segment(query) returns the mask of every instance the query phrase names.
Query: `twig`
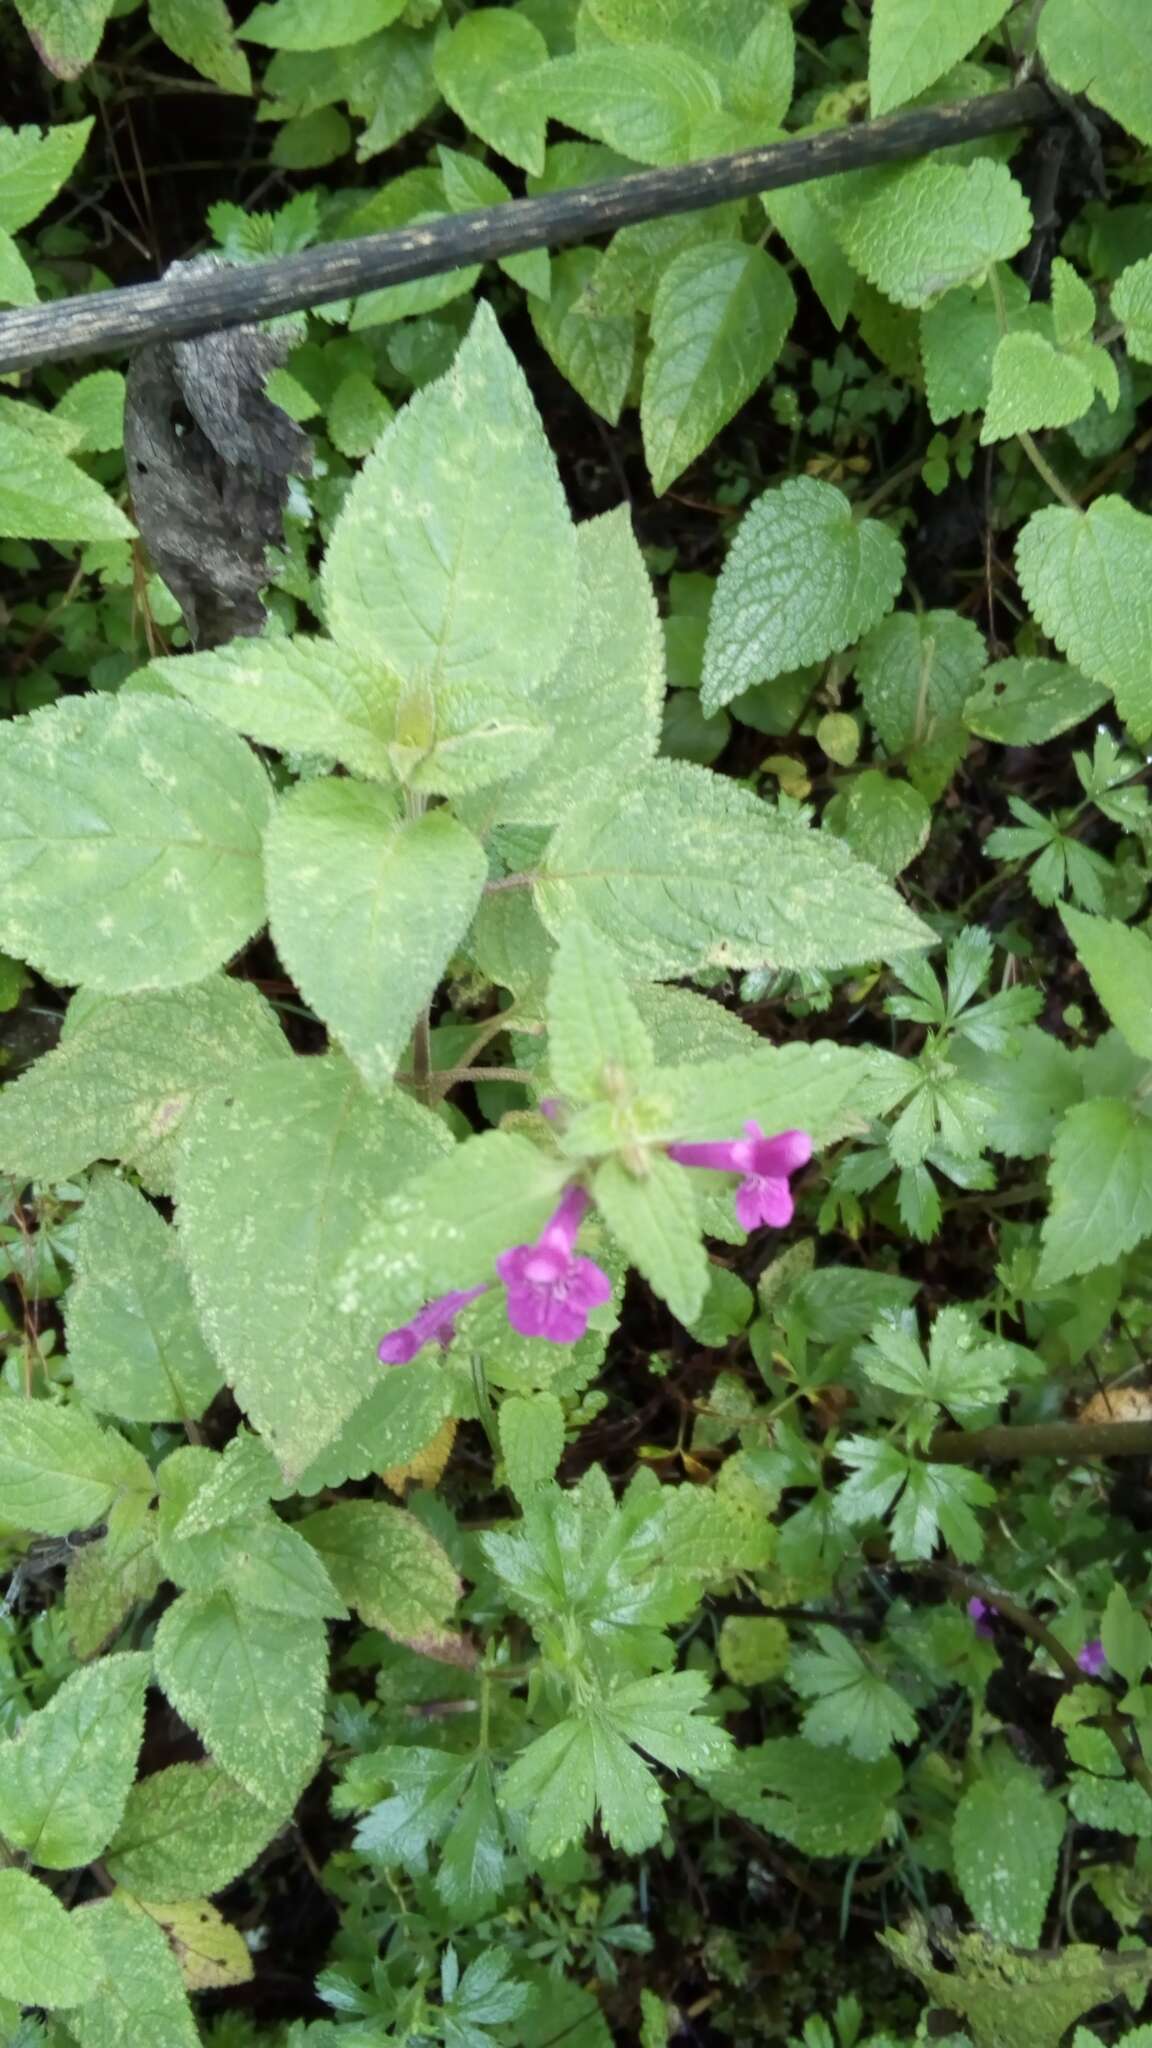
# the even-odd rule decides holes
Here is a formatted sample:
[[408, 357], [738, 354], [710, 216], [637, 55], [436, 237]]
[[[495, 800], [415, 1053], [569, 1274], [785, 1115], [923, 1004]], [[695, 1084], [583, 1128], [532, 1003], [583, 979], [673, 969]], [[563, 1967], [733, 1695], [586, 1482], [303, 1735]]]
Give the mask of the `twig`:
[[955, 1430], [942, 1431], [931, 1441], [930, 1456], [934, 1462], [973, 1464], [983, 1461], [1008, 1462], [1039, 1456], [1078, 1462], [1089, 1458], [1152, 1456], [1152, 1421], [1086, 1423], [1055, 1421], [1029, 1425], [999, 1424], [971, 1432]]

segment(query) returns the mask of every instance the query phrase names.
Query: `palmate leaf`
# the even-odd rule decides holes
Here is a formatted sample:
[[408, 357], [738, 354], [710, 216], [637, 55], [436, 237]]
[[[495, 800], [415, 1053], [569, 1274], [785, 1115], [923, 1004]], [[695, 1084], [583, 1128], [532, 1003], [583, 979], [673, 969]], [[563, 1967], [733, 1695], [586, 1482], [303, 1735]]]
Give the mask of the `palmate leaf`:
[[819, 1647], [794, 1653], [790, 1667], [792, 1683], [801, 1697], [811, 1700], [801, 1725], [805, 1739], [818, 1747], [846, 1747], [851, 1755], [867, 1763], [883, 1758], [895, 1743], [914, 1740], [918, 1725], [909, 1705], [843, 1634], [827, 1626], [812, 1630]]
[[741, 1751], [726, 1768], [709, 1776], [709, 1792], [722, 1804], [811, 1856], [865, 1856], [893, 1833], [899, 1823], [895, 1802], [903, 1780], [899, 1761], [888, 1752], [880, 1761], [867, 1763], [836, 1749], [820, 1748], [800, 1738], [786, 1736]]
[[434, 1884], [449, 1910], [470, 1922], [493, 1910], [506, 1885], [505, 1833], [495, 1800], [492, 1769], [487, 1759], [416, 1747], [397, 1747], [378, 1752], [372, 1762], [394, 1783], [394, 1794], [376, 1804], [357, 1826], [354, 1844], [373, 1864], [410, 1870], [436, 1841], [441, 1843]]

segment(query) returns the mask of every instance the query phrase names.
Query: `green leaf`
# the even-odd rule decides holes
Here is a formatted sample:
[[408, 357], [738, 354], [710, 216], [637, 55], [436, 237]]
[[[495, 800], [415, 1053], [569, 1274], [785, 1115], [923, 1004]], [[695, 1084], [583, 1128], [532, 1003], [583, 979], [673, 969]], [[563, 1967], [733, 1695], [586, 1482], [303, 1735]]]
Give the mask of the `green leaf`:
[[400, 680], [378, 663], [364, 663], [323, 639], [300, 636], [270, 640], [241, 638], [218, 650], [156, 659], [149, 669], [212, 717], [265, 746], [281, 751], [328, 756], [362, 775], [391, 783], [396, 779], [387, 744], [393, 735]]
[[601, 316], [651, 312], [662, 276], [672, 261], [689, 247], [717, 240], [729, 242], [739, 237], [742, 214], [740, 204], [731, 203], [696, 212], [689, 212], [631, 225], [617, 231], [592, 275], [587, 290], [588, 309]]
[[496, 1804], [491, 1765], [482, 1757], [477, 1762], [455, 1819], [445, 1839], [435, 1880], [437, 1891], [451, 1913], [471, 1922], [491, 1911], [504, 1891], [506, 1863], [503, 1831]]
[[[34, 276], [11, 237], [0, 229], [0, 301], [13, 306], [30, 306], [37, 302], [37, 290]], [[12, 518], [18, 521], [21, 515], [18, 508]], [[70, 471], [69, 475], [80, 473]]]
[[[0, 1869], [0, 1995], [26, 2005], [78, 2007], [103, 1990], [101, 1960], [93, 1944], [88, 1913], [67, 1913], [47, 1887], [17, 1868]], [[77, 2016], [74, 2011], [69, 2024], [74, 2025]]]
[[231, 17], [224, 0], [149, 0], [149, 16], [151, 27], [173, 53], [206, 78], [230, 93], [249, 94], [253, 88], [247, 57], [237, 46]]
[[37, 1864], [54, 1869], [78, 1868], [99, 1858], [119, 1826], [135, 1772], [144, 1727], [144, 1699], [151, 1660], [143, 1653], [105, 1656], [94, 1665], [72, 1672], [45, 1707], [25, 1718], [16, 1737], [0, 1745], [0, 1834]]
[[103, 1430], [82, 1408], [10, 1395], [0, 1402], [0, 1521], [41, 1534], [63, 1536], [105, 1519], [115, 1502], [127, 1494], [151, 1498], [154, 1481], [145, 1459], [115, 1432]]
[[140, 1781], [130, 1790], [122, 1821], [104, 1860], [111, 1877], [139, 1897], [158, 1902], [174, 1902], [208, 1895], [224, 1888], [250, 1866], [279, 1831], [288, 1815], [288, 1804], [273, 1808], [255, 1798], [214, 1762], [175, 1764]]
[[56, 77], [69, 80], [78, 77], [95, 55], [115, 0], [16, 0], [17, 11], [43, 63]]
[[786, 1623], [773, 1617], [728, 1615], [723, 1621], [717, 1648], [720, 1664], [726, 1676], [737, 1686], [747, 1687], [770, 1682], [783, 1677], [789, 1663], [790, 1641]]
[[1029, 2048], [1060, 2048], [1074, 2019], [1125, 1994], [1137, 2005], [1144, 1998], [1150, 1965], [1146, 1954], [1107, 1954], [1088, 1944], [1072, 1944], [1055, 1953], [1029, 1954], [1008, 1948], [979, 1933], [958, 1936], [934, 1926], [930, 1935], [926, 1924], [917, 1918], [905, 1932], [882, 1935], [884, 1946], [926, 1988], [933, 2009], [966, 2019], [975, 2048], [1017, 2048], [1026, 2040]]
[[1149, 46], [1143, 0], [1049, 0], [1038, 25], [1039, 52], [1058, 85], [1072, 93], [1084, 92], [1141, 141], [1152, 144], [1152, 50]]
[[888, 879], [894, 878], [925, 849], [931, 829], [931, 807], [919, 790], [878, 770], [868, 770], [854, 779], [841, 804], [837, 799], [825, 811], [823, 824], [843, 839], [855, 854], [878, 869]]
[[20, 1179], [66, 1180], [98, 1158], [117, 1158], [139, 1170], [149, 1188], [169, 1189], [187, 1114], [206, 1090], [248, 1068], [293, 1058], [273, 1011], [251, 984], [218, 977], [174, 994], [105, 999], [72, 1006], [59, 1046], [41, 1057], [0, 1094], [0, 1168]]
[[[456, 213], [504, 203], [512, 197], [509, 188], [491, 167], [465, 152], [441, 145], [438, 151], [448, 206]], [[498, 259], [500, 268], [526, 291], [535, 297], [547, 300], [551, 290], [551, 262], [547, 249], [536, 249]]]
[[307, 1517], [297, 1525], [300, 1534], [317, 1549], [342, 1596], [367, 1625], [418, 1648], [441, 1638], [463, 1590], [447, 1554], [425, 1524], [402, 1509], [372, 1500], [347, 1501]]
[[1152, 1061], [1152, 940], [1142, 931], [1130, 928], [1117, 920], [1091, 916], [1067, 906], [1061, 913], [1077, 954], [1088, 973], [1098, 997], [1131, 1048], [1139, 1056]]
[[252, 1796], [281, 1811], [293, 1805], [319, 1763], [327, 1660], [324, 1623], [256, 1608], [222, 1591], [208, 1594], [182, 1593], [165, 1613], [155, 1634], [154, 1651], [156, 1677], [174, 1706], [212, 1755]]
[[721, 108], [720, 90], [712, 73], [684, 51], [666, 47], [630, 46], [612, 49], [591, 48], [552, 61], [539, 76], [537, 98], [550, 115], [642, 164], [673, 165], [691, 157], [695, 125]]
[[210, 1465], [200, 1464], [201, 1475], [193, 1495], [174, 1523], [174, 1535], [185, 1540], [248, 1518], [265, 1508], [270, 1498], [282, 1494], [283, 1483], [273, 1455], [259, 1437], [242, 1429], [230, 1440], [219, 1457], [213, 1458]]
[[960, 1419], [1001, 1402], [1015, 1365], [1010, 1347], [988, 1339], [965, 1307], [954, 1304], [941, 1309], [934, 1320], [927, 1360], [912, 1329], [882, 1322], [873, 1327], [869, 1343], [859, 1348], [854, 1356], [872, 1383], [919, 1401], [947, 1408]]
[[1007, 1773], [980, 1780], [968, 1789], [956, 1810], [952, 1826], [952, 1846], [956, 1880], [974, 1922], [987, 1933], [1023, 1949], [1040, 1948], [1046, 1912], [1056, 1876], [1065, 1824], [1064, 1809], [1036, 1775], [1019, 1765]]
[[979, 683], [986, 656], [984, 638], [973, 623], [950, 611], [896, 612], [873, 628], [858, 651], [856, 673], [866, 713], [889, 755], [911, 755], [913, 779], [931, 799], [941, 793], [968, 744], [962, 717], [966, 702]]
[[406, 0], [327, 0], [319, 12], [310, 0], [261, 0], [247, 19], [241, 32], [244, 38], [275, 49], [308, 52], [357, 44], [398, 19], [403, 14]]
[[1016, 333], [1003, 336], [993, 357], [991, 390], [980, 439], [983, 447], [1026, 431], [1063, 427], [1081, 418], [1094, 402], [1096, 386], [1087, 366], [1056, 348], [1037, 333]]
[[385, 428], [395, 416], [394, 409], [370, 376], [364, 371], [350, 371], [338, 384], [326, 409], [325, 420], [329, 437], [340, 453], [353, 458], [362, 458], [373, 450]]
[[529, 309], [538, 339], [557, 367], [587, 404], [611, 424], [617, 424], [631, 384], [636, 345], [636, 320], [631, 308], [616, 314], [598, 311], [595, 302], [596, 275], [604, 259], [598, 251], [583, 248], [560, 253], [552, 260], [550, 296], [534, 299]]
[[700, 1238], [701, 1227], [689, 1172], [655, 1152], [647, 1156], [647, 1173], [640, 1179], [615, 1158], [605, 1161], [596, 1174], [594, 1189], [596, 1202], [609, 1229], [627, 1255], [681, 1322], [692, 1323], [700, 1313], [708, 1287], [709, 1263]]
[[122, 447], [126, 382], [122, 372], [104, 369], [82, 377], [65, 392], [56, 406], [53, 417], [76, 427], [82, 437], [79, 444], [85, 451], [110, 452]]
[[588, 926], [575, 919], [561, 928], [548, 992], [548, 1057], [551, 1076], [561, 1092], [577, 1102], [618, 1094], [622, 1077], [647, 1075], [654, 1063], [652, 1042], [631, 999], [617, 956]]
[[1017, 542], [1017, 571], [1027, 603], [1043, 630], [1087, 676], [1113, 690], [1120, 713], [1138, 740], [1152, 736], [1152, 519], [1119, 496], [1097, 497], [1086, 513], [1053, 506], [1032, 515]]
[[1057, 1126], [1065, 1111], [1081, 1098], [1082, 1085], [1073, 1049], [1040, 1028], [1028, 1027], [1018, 1034], [1016, 1053], [988, 1052], [961, 1040], [953, 1042], [948, 1056], [964, 1078], [978, 1083], [989, 1103], [988, 1127], [994, 1149], [1010, 1157], [1032, 1158], [1048, 1151]]
[[564, 1447], [564, 1413], [556, 1395], [543, 1392], [531, 1396], [509, 1395], [501, 1404], [499, 1412], [499, 1437], [509, 1486], [519, 1502], [525, 1502], [540, 1487], [553, 1479]]
[[70, 177], [86, 147], [93, 125], [92, 117], [77, 122], [59, 124], [42, 133], [35, 127], [0, 128], [0, 229], [14, 235], [45, 209]]
[[[132, 538], [135, 530], [105, 489], [45, 442], [33, 449], [27, 438], [4, 421], [0, 424], [0, 539], [40, 539], [57, 542], [126, 540]], [[9, 256], [4, 266], [5, 294], [19, 303], [33, 303], [22, 280], [31, 280], [21, 261]], [[0, 261], [4, 260], [4, 243], [0, 241]]]
[[259, 841], [271, 804], [266, 773], [247, 747], [195, 712], [153, 696], [92, 694], [67, 700], [6, 725], [0, 735], [0, 889], [0, 943], [51, 979], [116, 993], [177, 986], [200, 979], [242, 947], [264, 920]]
[[819, 1747], [845, 1747], [852, 1756], [869, 1763], [881, 1759], [895, 1743], [915, 1740], [918, 1723], [906, 1702], [868, 1662], [847, 1638], [832, 1627], [817, 1627], [812, 1631], [820, 1648], [795, 1652], [789, 1674], [799, 1697], [814, 1701], [805, 1713], [802, 1725], [804, 1738]]
[[370, 1088], [388, 1086], [418, 1017], [432, 997], [478, 906], [488, 870], [482, 846], [443, 809], [406, 819], [393, 794], [343, 778], [303, 783], [280, 801], [267, 834], [267, 872], [271, 930], [281, 959], [304, 997], [343, 1044]]
[[428, 1444], [453, 1407], [453, 1384], [437, 1362], [420, 1358], [407, 1366], [394, 1368], [378, 1378], [370, 1393], [354, 1410], [325, 1450], [308, 1462], [296, 1483], [296, 1490], [305, 1496], [405, 1463]]
[[1073, 1106], [1062, 1121], [1053, 1146], [1050, 1180], [1051, 1206], [1042, 1231], [1044, 1250], [1037, 1278], [1042, 1287], [1110, 1263], [1152, 1233], [1152, 1123], [1130, 1104], [1107, 1096]]
[[1101, 1623], [1101, 1640], [1109, 1665], [1133, 1687], [1139, 1685], [1152, 1661], [1152, 1630], [1142, 1613], [1132, 1605], [1123, 1587], [1114, 1583], [1109, 1594]]
[[264, 1502], [229, 1523], [217, 1524], [201, 1532], [186, 1533], [181, 1524], [194, 1509], [200, 1488], [211, 1484], [219, 1461], [212, 1452], [190, 1445], [169, 1454], [159, 1468], [158, 1556], [166, 1576], [184, 1590], [202, 1594], [219, 1589], [231, 1593], [239, 1604], [309, 1619], [347, 1619], [347, 1612], [320, 1560], [297, 1530], [282, 1522]]
[[933, 422], [938, 426], [960, 413], [976, 412], [987, 406], [991, 390], [993, 362], [1003, 334], [1002, 315], [1010, 333], [1034, 333], [1051, 340], [1053, 327], [1050, 307], [1030, 303], [1027, 286], [1010, 270], [1004, 270], [997, 279], [998, 293], [988, 283], [976, 291], [955, 292], [920, 313], [920, 334], [926, 393]]
[[84, 1908], [84, 1926], [98, 1957], [99, 1990], [67, 2022], [80, 2048], [196, 2048], [200, 2038], [184, 1986], [180, 1963], [164, 1932], [134, 1900], [116, 1895]]
[[836, 1516], [850, 1528], [883, 1517], [893, 1505], [892, 1534], [894, 1555], [901, 1558], [930, 1558], [941, 1533], [962, 1561], [969, 1562], [978, 1557], [984, 1544], [981, 1529], [971, 1511], [973, 1507], [991, 1505], [996, 1493], [978, 1474], [956, 1467], [923, 1463], [886, 1441], [856, 1435], [839, 1441], [837, 1455], [853, 1474], [836, 1495]]
[[842, 252], [830, 222], [812, 191], [801, 185], [759, 195], [769, 221], [784, 240], [794, 257], [807, 271], [816, 292], [836, 329], [844, 328], [857, 290], [858, 277]]
[[187, 1277], [176, 1250], [173, 1233], [145, 1197], [118, 1175], [103, 1173], [94, 1178], [82, 1210], [75, 1277], [67, 1302], [69, 1362], [77, 1395], [89, 1405], [131, 1421], [180, 1422], [197, 1419], [220, 1389], [221, 1377], [200, 1332]]
[[980, 737], [1008, 746], [1039, 745], [1081, 723], [1106, 701], [1108, 689], [1064, 662], [1033, 657], [1000, 661], [985, 670], [980, 689], [965, 702], [963, 716], [967, 728]]
[[[816, 835], [804, 824], [777, 816], [757, 797], [691, 763], [657, 761], [621, 794], [583, 805], [562, 821], [547, 849], [534, 894], [543, 921], [556, 933], [570, 916], [580, 917], [613, 943], [637, 976], [654, 979], [693, 974], [705, 966], [833, 966], [899, 954], [929, 943], [926, 930], [876, 874], [827, 834]], [[763, 889], [763, 874], [772, 872], [772, 892]]]
[[575, 535], [553, 456], [547, 446], [527, 384], [488, 307], [482, 305], [446, 376], [417, 392], [387, 431], [344, 498], [323, 566], [328, 625], [340, 646], [409, 678], [498, 686], [506, 694], [528, 695], [539, 689], [560, 664], [572, 630], [576, 588]]
[[745, 689], [849, 647], [890, 610], [904, 576], [904, 552], [896, 536], [878, 521], [855, 521], [849, 500], [835, 486], [806, 477], [793, 479], [762, 494], [742, 521], [718, 582], [709, 623], [701, 697], [706, 712], [728, 703]]
[[739, 242], [709, 242], [684, 250], [665, 271], [656, 294], [641, 413], [645, 450], [655, 492], [662, 493], [714, 439], [767, 375], [780, 352], [796, 314], [796, 298], [784, 269], [760, 247]]
[[877, 117], [919, 96], [969, 54], [979, 40], [999, 24], [1012, 0], [876, 0], [871, 26], [869, 80], [872, 114]]
[[872, 1119], [888, 1111], [911, 1087], [915, 1069], [887, 1055], [824, 1042], [804, 1043], [797, 1041], [778, 1047], [759, 1044], [749, 1052], [723, 1058], [708, 1058], [709, 1048], [700, 1047], [687, 1065], [663, 1070], [658, 1078], [671, 1097], [668, 1136], [678, 1140], [707, 1140], [736, 1133], [747, 1119], [756, 1119], [768, 1133], [794, 1127], [808, 1131], [818, 1149], [847, 1134], [860, 1134]]
[[375, 1343], [382, 1331], [334, 1311], [335, 1274], [350, 1237], [396, 1187], [448, 1147], [447, 1133], [432, 1115], [399, 1093], [373, 1100], [345, 1061], [327, 1055], [257, 1069], [202, 1102], [190, 1122], [178, 1181], [180, 1233], [204, 1332], [242, 1407], [270, 1444], [289, 1476], [298, 1472], [328, 1444], [373, 1384]]
[[90, 1658], [110, 1640], [136, 1605], [151, 1599], [158, 1589], [162, 1576], [155, 1554], [155, 1515], [140, 1495], [118, 1502], [110, 1512], [106, 1535], [77, 1548], [69, 1561], [65, 1587], [64, 1609], [72, 1648], [79, 1659]]
[[804, 1854], [816, 1856], [866, 1856], [894, 1831], [897, 1819], [894, 1804], [903, 1777], [897, 1758], [887, 1755], [878, 1763], [862, 1763], [842, 1752], [818, 1748], [798, 1737], [776, 1739], [742, 1751], [725, 1770], [710, 1777], [709, 1790], [718, 1801], [792, 1844]]
[[544, 114], [535, 91], [536, 77], [549, 55], [544, 38], [532, 22], [510, 8], [496, 7], [464, 16], [434, 50], [433, 66], [436, 81], [447, 102], [470, 130], [509, 161], [538, 176], [544, 170]]
[[1117, 318], [1123, 322], [1128, 352], [1134, 360], [1143, 363], [1152, 363], [1152, 257], [1146, 257], [1125, 268], [1114, 286], [1111, 297], [1112, 309]]
[[835, 228], [847, 257], [875, 287], [902, 307], [923, 307], [960, 285], [983, 282], [994, 264], [1006, 262], [1028, 244], [1033, 220], [1024, 192], [1005, 165], [983, 157], [965, 166], [925, 158], [913, 166], [856, 173], [828, 192]]

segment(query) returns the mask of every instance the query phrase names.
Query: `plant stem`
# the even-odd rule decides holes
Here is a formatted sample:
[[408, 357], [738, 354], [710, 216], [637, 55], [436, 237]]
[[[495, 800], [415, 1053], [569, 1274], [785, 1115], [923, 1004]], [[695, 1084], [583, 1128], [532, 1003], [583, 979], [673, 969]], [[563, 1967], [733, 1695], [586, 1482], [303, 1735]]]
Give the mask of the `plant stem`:
[[983, 1461], [1011, 1462], [1030, 1457], [1049, 1457], [1077, 1462], [1093, 1458], [1152, 1455], [1152, 1421], [1086, 1423], [1058, 1421], [1027, 1425], [996, 1424], [977, 1431], [944, 1430], [931, 1441], [930, 1456], [934, 1462], [973, 1464]]
[[1047, 486], [1064, 505], [1073, 511], [1080, 512], [1081, 508], [1077, 499], [1054, 471], [1042, 454], [1031, 433], [1022, 430], [1015, 436], [1023, 451]]

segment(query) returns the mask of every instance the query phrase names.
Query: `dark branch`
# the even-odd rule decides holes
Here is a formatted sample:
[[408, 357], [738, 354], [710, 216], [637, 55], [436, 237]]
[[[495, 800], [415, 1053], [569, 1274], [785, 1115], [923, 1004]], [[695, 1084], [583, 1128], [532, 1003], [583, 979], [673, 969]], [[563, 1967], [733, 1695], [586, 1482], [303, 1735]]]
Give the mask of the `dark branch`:
[[381, 234], [328, 244], [300, 254], [192, 280], [178, 278], [68, 299], [0, 315], [0, 372], [225, 329], [517, 252], [578, 242], [640, 221], [713, 206], [744, 196], [917, 156], [1022, 126], [1037, 126], [1062, 117], [1044, 86], [1032, 84], [1021, 88], [677, 167], [643, 172]]

